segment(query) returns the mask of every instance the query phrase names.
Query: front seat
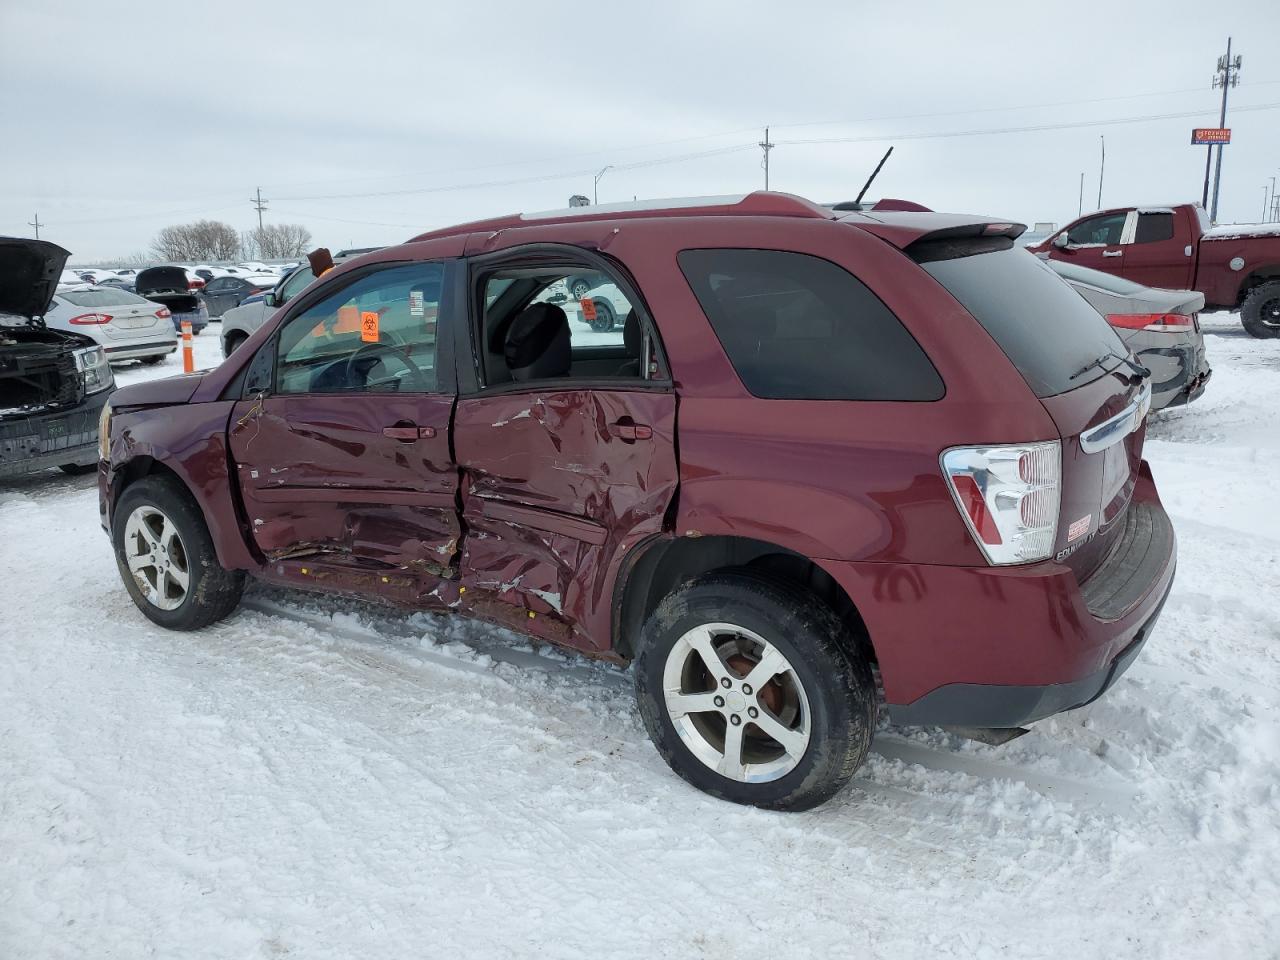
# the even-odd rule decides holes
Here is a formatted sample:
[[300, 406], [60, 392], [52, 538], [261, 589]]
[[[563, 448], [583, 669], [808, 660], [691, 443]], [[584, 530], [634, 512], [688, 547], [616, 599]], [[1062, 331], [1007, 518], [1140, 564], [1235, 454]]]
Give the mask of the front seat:
[[628, 358], [615, 372], [615, 376], [622, 377], [641, 377], [642, 366], [643, 331], [638, 317], [634, 308], [628, 312], [625, 320], [623, 330], [624, 347]]
[[536, 303], [525, 309], [512, 320], [506, 334], [504, 346], [504, 359], [515, 382], [569, 376], [572, 360], [569, 322], [564, 310], [556, 304]]

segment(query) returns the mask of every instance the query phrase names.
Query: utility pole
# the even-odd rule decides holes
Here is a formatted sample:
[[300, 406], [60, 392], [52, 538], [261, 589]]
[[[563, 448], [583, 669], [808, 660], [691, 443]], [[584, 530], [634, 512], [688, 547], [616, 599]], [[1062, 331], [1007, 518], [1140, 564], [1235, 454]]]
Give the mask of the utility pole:
[[[1213, 82], [1213, 88], [1222, 87], [1219, 127], [1225, 129], [1228, 94], [1229, 89], [1238, 85], [1242, 57], [1238, 54], [1233, 58], [1231, 52], [1232, 40], [1229, 36], [1226, 55], [1219, 58]], [[1223, 161], [1223, 152], [1224, 144], [1218, 144], [1210, 218], [1216, 224], [1217, 218], [1220, 183]]]
[[1096, 209], [1102, 209], [1101, 201], [1105, 168], [1105, 136], [1100, 137], [1101, 143], [1101, 158], [1099, 179], [1098, 190], [1097, 205]]
[[605, 174], [609, 170], [613, 169], [612, 165], [607, 165], [594, 175], [593, 192], [593, 205], [598, 205], [598, 184], [600, 180]]
[[259, 186], [256, 190], [256, 198], [250, 198], [250, 202], [255, 206], [258, 214], [259, 226], [259, 234], [261, 234], [263, 229], [263, 220], [262, 215], [268, 201], [264, 201], [261, 195], [261, 190]]
[[1085, 173], [1081, 171], [1080, 178], [1078, 208], [1077, 217], [1082, 216], [1083, 198], [1083, 190]]
[[39, 221], [38, 212], [34, 214], [34, 220], [27, 223], [28, 225], [33, 226], [35, 230], [35, 239], [39, 241], [39, 236], [40, 226], [48, 224], [43, 224]]
[[1267, 222], [1267, 214], [1270, 202], [1269, 192], [1269, 188], [1267, 184], [1263, 185], [1264, 196], [1263, 213], [1259, 222]]
[[769, 127], [766, 126], [764, 141], [758, 143], [763, 152], [763, 157], [762, 166], [764, 170], [765, 178], [765, 191], [769, 190], [769, 152], [777, 145], [769, 141]]
[[[1276, 192], [1276, 176], [1270, 177], [1270, 202], [1268, 212], [1275, 207], [1277, 203]], [[1270, 222], [1274, 215], [1269, 212], [1264, 216], [1264, 222]]]

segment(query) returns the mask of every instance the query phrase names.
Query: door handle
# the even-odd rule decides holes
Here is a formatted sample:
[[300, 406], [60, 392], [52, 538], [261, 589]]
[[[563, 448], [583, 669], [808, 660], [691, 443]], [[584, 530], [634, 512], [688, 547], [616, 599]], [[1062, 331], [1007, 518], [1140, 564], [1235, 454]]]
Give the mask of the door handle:
[[1102, 256], [1105, 257], [1118, 257], [1122, 256], [1122, 251], [1116, 250], [1118, 251], [1103, 251]]
[[390, 438], [408, 442], [418, 439], [428, 439], [436, 437], [436, 428], [431, 426], [419, 426], [401, 423], [394, 426], [384, 427], [382, 431], [384, 436]]
[[627, 442], [633, 442], [639, 439], [647, 440], [652, 438], [653, 433], [651, 425], [634, 423], [630, 418], [623, 417], [618, 421], [609, 425], [609, 435]]

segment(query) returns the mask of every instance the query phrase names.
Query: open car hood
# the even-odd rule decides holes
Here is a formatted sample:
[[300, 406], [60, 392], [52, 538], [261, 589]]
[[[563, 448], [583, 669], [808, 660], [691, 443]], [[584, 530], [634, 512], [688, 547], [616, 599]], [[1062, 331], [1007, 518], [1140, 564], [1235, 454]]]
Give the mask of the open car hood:
[[22, 316], [28, 319], [44, 315], [51, 304], [59, 278], [70, 254], [65, 249], [46, 241], [4, 237], [0, 237], [0, 313]]

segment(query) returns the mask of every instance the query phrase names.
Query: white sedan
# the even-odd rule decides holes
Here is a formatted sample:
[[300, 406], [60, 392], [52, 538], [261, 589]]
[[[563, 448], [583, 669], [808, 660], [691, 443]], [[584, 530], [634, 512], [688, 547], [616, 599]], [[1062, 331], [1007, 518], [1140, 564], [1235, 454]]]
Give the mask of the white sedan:
[[67, 289], [59, 289], [43, 320], [47, 327], [82, 333], [89, 336], [102, 346], [109, 362], [137, 359], [154, 364], [177, 349], [177, 338], [168, 308], [116, 287], [84, 285]]

